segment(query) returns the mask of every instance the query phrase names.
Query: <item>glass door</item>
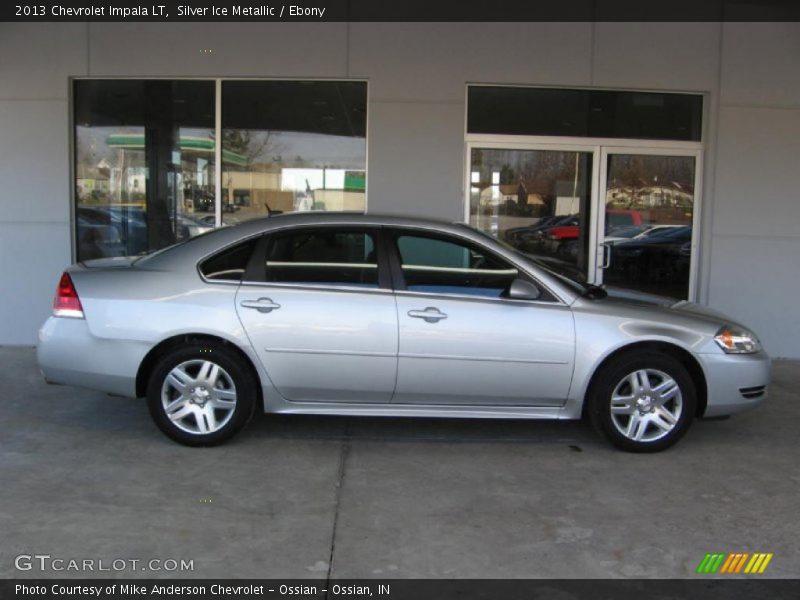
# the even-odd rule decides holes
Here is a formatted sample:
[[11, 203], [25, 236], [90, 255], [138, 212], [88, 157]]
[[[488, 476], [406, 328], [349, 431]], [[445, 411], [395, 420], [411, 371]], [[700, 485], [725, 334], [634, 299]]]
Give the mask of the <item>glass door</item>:
[[603, 148], [601, 157], [602, 166], [598, 212], [599, 232], [596, 282], [619, 288], [688, 300], [693, 296], [692, 282], [697, 196], [696, 187], [699, 153], [680, 151], [673, 153], [662, 150], [619, 149]]
[[632, 141], [628, 144], [561, 144], [550, 138], [528, 143], [496, 140], [468, 142], [466, 221], [515, 247], [552, 270], [571, 278], [595, 284], [682, 299], [694, 299], [697, 225], [699, 221], [699, 185], [702, 167], [702, 147], [696, 144], [682, 146]]
[[585, 281], [588, 273], [594, 272], [595, 253], [589, 250], [596, 243], [593, 224], [592, 192], [595, 173], [595, 148], [551, 149], [480, 144], [469, 147], [469, 198], [467, 218], [470, 224], [491, 234], [531, 256], [556, 272]]

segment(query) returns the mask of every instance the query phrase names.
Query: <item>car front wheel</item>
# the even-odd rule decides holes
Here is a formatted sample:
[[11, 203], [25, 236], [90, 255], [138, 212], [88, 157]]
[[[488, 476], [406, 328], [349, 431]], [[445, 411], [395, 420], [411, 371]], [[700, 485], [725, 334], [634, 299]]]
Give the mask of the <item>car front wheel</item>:
[[623, 355], [613, 360], [599, 372], [588, 399], [591, 418], [594, 426], [618, 448], [633, 452], [654, 452], [666, 449], [676, 443], [687, 431], [694, 417], [696, 405], [696, 391], [694, 383], [686, 368], [677, 359], [665, 354], [648, 352]]
[[180, 443], [192, 446], [212, 446], [226, 441], [242, 428], [252, 416], [256, 405], [257, 389], [254, 377], [242, 362], [239, 356], [221, 344], [191, 343], [168, 352], [157, 362], [149, 380], [147, 390], [148, 407], [156, 424], [167, 436]]

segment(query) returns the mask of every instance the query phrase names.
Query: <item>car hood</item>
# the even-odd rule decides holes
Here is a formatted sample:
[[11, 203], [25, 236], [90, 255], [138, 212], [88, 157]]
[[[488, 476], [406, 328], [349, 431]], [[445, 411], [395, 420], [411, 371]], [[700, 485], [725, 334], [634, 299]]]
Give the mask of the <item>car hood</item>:
[[603, 286], [608, 295], [607, 297], [613, 301], [620, 301], [624, 303], [631, 303], [641, 305], [645, 305], [669, 307], [676, 304], [677, 300], [668, 297], [625, 289], [612, 286]]
[[673, 298], [608, 286], [604, 288], [608, 294], [607, 298], [601, 301], [620, 306], [631, 306], [659, 308], [673, 313], [678, 313], [684, 316], [699, 318], [703, 320], [721, 324], [742, 325], [720, 311], [708, 307], [684, 300], [677, 300]]

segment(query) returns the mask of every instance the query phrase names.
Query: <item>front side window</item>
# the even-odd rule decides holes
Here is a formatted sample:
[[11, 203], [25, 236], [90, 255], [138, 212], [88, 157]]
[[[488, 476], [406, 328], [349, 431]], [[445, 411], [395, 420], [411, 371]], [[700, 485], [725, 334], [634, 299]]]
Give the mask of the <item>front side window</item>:
[[375, 237], [371, 232], [357, 231], [345, 231], [330, 229], [314, 229], [275, 235], [269, 243], [266, 265], [266, 281], [280, 283], [368, 287], [378, 287], [378, 266]]
[[519, 273], [512, 265], [476, 246], [454, 240], [429, 236], [400, 234], [395, 238], [406, 289], [410, 291], [434, 293], [450, 293], [494, 297], [501, 297]]

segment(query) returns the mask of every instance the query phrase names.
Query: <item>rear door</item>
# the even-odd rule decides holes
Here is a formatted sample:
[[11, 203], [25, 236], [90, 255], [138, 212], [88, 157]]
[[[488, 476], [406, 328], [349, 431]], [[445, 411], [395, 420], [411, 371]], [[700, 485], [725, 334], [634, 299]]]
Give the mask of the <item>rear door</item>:
[[575, 339], [573, 319], [570, 308], [546, 293], [537, 301], [510, 300], [504, 296], [511, 282], [522, 275], [515, 266], [473, 242], [439, 234], [398, 229], [390, 236], [388, 245], [393, 257], [400, 336], [397, 383], [393, 403], [454, 405], [559, 406], [565, 403], [572, 375]]
[[389, 402], [395, 385], [398, 339], [396, 308], [378, 228], [318, 226], [273, 233], [266, 238], [237, 294], [236, 302], [237, 312], [264, 367], [275, 387], [287, 400], [313, 402]]

